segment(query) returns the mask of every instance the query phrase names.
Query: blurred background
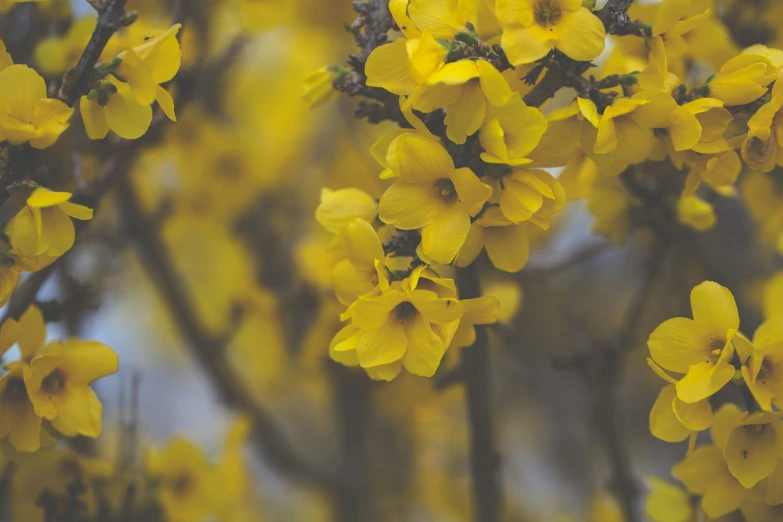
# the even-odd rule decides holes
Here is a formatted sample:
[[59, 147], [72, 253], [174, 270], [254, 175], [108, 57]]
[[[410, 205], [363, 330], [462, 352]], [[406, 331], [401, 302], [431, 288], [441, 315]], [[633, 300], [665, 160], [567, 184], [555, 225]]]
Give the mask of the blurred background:
[[[327, 350], [342, 311], [331, 290], [330, 237], [313, 218], [322, 188], [358, 187], [379, 198], [384, 187], [369, 147], [391, 124], [373, 126], [354, 117], [356, 102], [344, 96], [312, 110], [313, 90], [303, 91], [303, 78], [325, 65], [344, 64], [355, 43], [346, 29], [357, 17], [350, 0], [190, 0], [182, 39], [183, 67], [172, 89], [192, 93], [177, 107], [178, 123], [164, 125], [133, 151], [126, 180], [101, 205], [91, 226], [43, 289], [38, 302], [50, 318], [49, 337], [79, 336], [104, 342], [120, 354], [120, 372], [95, 386], [104, 404], [104, 434], [96, 441], [77, 440], [71, 448], [83, 455], [112, 463], [127, 457], [138, 466], [179, 439], [190, 441], [209, 465], [217, 465], [239, 438], [247, 488], [231, 500], [231, 515], [180, 513], [182, 520], [452, 522], [471, 520], [467, 425], [462, 386], [404, 375], [390, 383], [371, 382], [363, 372], [330, 362]], [[728, 286], [739, 299], [743, 331], [752, 332], [762, 319], [763, 284], [780, 265], [740, 196], [712, 198], [720, 224], [707, 233], [684, 232], [663, 247], [641, 230], [619, 245], [591, 232], [595, 221], [583, 200], [571, 202], [550, 231], [537, 237], [530, 264], [517, 275], [502, 274], [480, 259], [484, 287], [502, 302], [502, 322], [491, 329], [493, 408], [507, 521], [621, 521], [610, 480], [621, 465], [643, 486], [647, 475], [668, 476], [673, 463], [683, 458], [687, 443], [667, 444], [651, 437], [647, 417], [662, 383], [647, 367], [646, 337], [663, 319], [688, 314], [689, 289], [708, 278]], [[86, 0], [44, 1], [15, 5], [2, 15], [0, 34], [15, 62], [29, 63], [55, 83], [85, 45], [94, 15]], [[752, 43], [779, 44], [779, 1], [714, 2], [715, 55], [730, 56]], [[77, 143], [83, 133], [72, 133], [50, 150], [66, 169], [89, 181], [111, 158], [107, 142]], [[140, 14], [130, 31], [168, 28], [175, 5], [168, 0], [129, 0], [127, 8]], [[215, 483], [203, 491], [226, 495], [227, 483]], [[563, 93], [546, 108], [566, 102], [574, 93]], [[612, 52], [630, 52], [619, 38]], [[623, 351], [604, 349], [621, 338]], [[254, 429], [243, 435], [242, 422], [250, 422]], [[447, 354], [446, 369], [455, 363], [455, 354]]]

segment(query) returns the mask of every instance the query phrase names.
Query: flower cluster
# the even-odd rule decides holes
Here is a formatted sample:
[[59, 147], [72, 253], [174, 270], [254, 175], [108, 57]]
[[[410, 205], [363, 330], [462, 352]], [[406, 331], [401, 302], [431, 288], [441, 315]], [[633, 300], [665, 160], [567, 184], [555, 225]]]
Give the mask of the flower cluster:
[[[101, 431], [102, 404], [89, 384], [103, 377], [116, 373], [118, 369], [118, 356], [108, 347], [98, 342], [72, 338], [61, 341], [46, 342], [46, 329], [43, 316], [39, 309], [32, 305], [18, 320], [7, 319], [0, 329], [0, 353], [5, 354], [14, 344], [18, 345], [21, 359], [4, 365], [7, 372], [0, 379], [0, 437], [18, 452], [36, 452], [43, 445], [52, 445], [54, 431], [68, 437], [83, 436], [97, 438]], [[47, 427], [41, 428], [45, 420]]]
[[[690, 438], [690, 446], [686, 458], [672, 469], [672, 473], [687, 489], [687, 493], [668, 483], [655, 480], [653, 495], [649, 501], [654, 519], [662, 521], [673, 520], [671, 512], [682, 508], [687, 498], [688, 511], [696, 515], [698, 507], [689, 500], [691, 495], [699, 496], [701, 509], [713, 520], [740, 509], [748, 521], [761, 522], [775, 519], [773, 513], [780, 513], [783, 466], [779, 464], [783, 440], [780, 436], [783, 416], [779, 409], [783, 402], [783, 382], [780, 364], [783, 359], [783, 317], [774, 314], [756, 330], [751, 341], [740, 332], [740, 319], [734, 298], [729, 290], [713, 282], [704, 282], [692, 290], [691, 299], [693, 318], [673, 318], [662, 323], [650, 336], [648, 341], [651, 357], [648, 361], [653, 370], [668, 383], [661, 391], [650, 413], [650, 429], [654, 436], [668, 442], [679, 442]], [[728, 402], [713, 412], [712, 398], [727, 386], [741, 390], [744, 401], [743, 408]], [[711, 429], [712, 444], [695, 447], [697, 434]]]
[[115, 58], [96, 66], [95, 86], [80, 101], [80, 109], [86, 132], [91, 139], [104, 139], [110, 130], [124, 139], [136, 139], [144, 135], [152, 122], [153, 113], [151, 105], [155, 101], [168, 118], [175, 121], [174, 102], [169, 92], [160, 85], [173, 79], [179, 70], [181, 62], [181, 53], [177, 35], [181, 26], [177, 24], [165, 31], [152, 31], [140, 37], [139, 42], [118, 54]]

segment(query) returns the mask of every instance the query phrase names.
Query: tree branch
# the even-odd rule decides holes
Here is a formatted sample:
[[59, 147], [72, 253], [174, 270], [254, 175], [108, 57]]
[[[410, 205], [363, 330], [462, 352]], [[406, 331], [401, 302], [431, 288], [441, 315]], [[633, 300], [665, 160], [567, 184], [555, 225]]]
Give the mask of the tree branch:
[[[461, 373], [465, 383], [470, 432], [471, 466], [474, 501], [474, 521], [479, 522], [499, 522], [501, 509], [501, 492], [498, 474], [500, 458], [494, 444], [493, 426], [490, 402], [490, 361], [488, 337], [485, 326], [476, 326], [476, 342], [471, 346], [461, 350], [461, 366], [467, 370]], [[477, 265], [473, 263], [470, 267], [457, 269], [457, 282], [461, 299], [481, 298], [481, 287]]]
[[100, 4], [96, 1], [91, 3], [98, 10], [99, 14], [96, 27], [76, 66], [72, 68], [65, 74], [57, 97], [70, 106], [73, 106], [80, 96], [86, 93], [93, 74], [93, 70], [108, 42], [118, 29], [131, 23], [135, 20], [135, 16], [124, 11], [127, 0], [108, 0]]
[[611, 474], [610, 486], [617, 496], [624, 512], [626, 522], [640, 522], [644, 519], [639, 511], [638, 499], [641, 489], [632, 467], [628, 445], [620, 427], [617, 399], [617, 384], [621, 368], [622, 356], [633, 344], [640, 320], [646, 307], [655, 284], [663, 268], [672, 244], [670, 239], [653, 243], [651, 256], [640, 288], [626, 310], [622, 328], [613, 341], [599, 345], [595, 358], [591, 360], [588, 385], [592, 391], [593, 405], [592, 409], [596, 427], [608, 452]]
[[224, 342], [211, 336], [205, 332], [189, 295], [176, 270], [171, 263], [167, 248], [156, 227], [142, 211], [135, 189], [127, 178], [122, 178], [119, 183], [117, 203], [128, 235], [135, 243], [139, 257], [165, 302], [174, 322], [200, 366], [211, 378], [222, 400], [228, 407], [241, 411], [249, 417], [253, 426], [253, 440], [271, 463], [282, 472], [290, 474], [317, 486], [331, 488], [333, 484], [332, 476], [321, 471], [300, 459], [274, 421], [237, 378], [226, 357]]

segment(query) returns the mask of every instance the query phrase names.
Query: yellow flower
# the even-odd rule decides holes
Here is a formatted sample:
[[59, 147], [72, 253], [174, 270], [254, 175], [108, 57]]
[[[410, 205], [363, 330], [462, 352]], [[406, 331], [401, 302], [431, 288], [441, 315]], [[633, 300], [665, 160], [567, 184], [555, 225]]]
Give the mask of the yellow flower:
[[723, 455], [723, 451], [730, 432], [741, 412], [732, 404], [726, 404], [716, 414], [712, 431], [713, 445], [699, 447], [672, 469], [672, 474], [679, 480], [694, 494], [702, 495], [701, 506], [705, 513], [711, 518], [717, 518], [732, 512], [739, 508], [745, 498], [747, 491], [731, 473]]
[[[469, 265], [485, 250], [494, 267], [505, 272], [512, 273], [520, 271], [526, 264], [529, 258], [530, 244], [531, 224], [525, 223], [508, 225], [507, 220], [503, 219], [503, 224], [482, 219], [472, 225], [464, 246], [460, 251], [456, 263], [460, 267], [465, 267]], [[488, 214], [492, 213], [497, 209], [489, 209]]]
[[682, 401], [677, 395], [676, 387], [677, 381], [670, 376], [649, 358], [648, 363], [655, 373], [670, 384], [662, 389], [651, 410], [649, 416], [650, 432], [657, 438], [671, 443], [683, 441], [693, 433], [708, 429], [713, 423], [713, 412], [709, 401], [705, 399], [692, 404]]
[[447, 136], [453, 143], [464, 144], [468, 136], [472, 135], [480, 129], [488, 111], [487, 102], [497, 107], [506, 105], [512, 96], [512, 91], [503, 75], [495, 67], [485, 60], [464, 60], [447, 64], [427, 79], [426, 87], [422, 92], [422, 97], [440, 98], [446, 110], [445, 122], [447, 129]]
[[720, 69], [717, 75], [709, 84], [710, 95], [724, 102], [726, 106], [732, 106], [748, 104], [758, 99], [767, 93], [767, 86], [775, 80], [780, 70], [767, 57], [757, 54], [741, 54], [727, 61]]
[[[587, 152], [599, 165], [610, 164], [615, 165], [607, 173], [613, 173], [624, 170], [626, 166], [641, 163], [650, 158], [655, 148], [657, 141], [654, 130], [668, 127], [673, 119], [676, 104], [671, 96], [662, 92], [648, 90], [639, 92], [630, 98], [620, 98], [615, 100], [613, 104], [606, 108], [595, 125], [596, 115], [585, 119], [594, 126], [584, 125], [583, 130], [583, 143]], [[591, 100], [578, 99], [582, 112], [597, 114], [597, 109]]]
[[329, 232], [336, 234], [356, 218], [360, 218], [368, 222], [373, 222], [377, 213], [377, 202], [365, 192], [355, 188], [342, 189], [335, 191], [324, 187], [321, 192], [321, 200], [315, 214], [317, 221]]
[[676, 209], [678, 222], [701, 232], [711, 229], [715, 224], [717, 219], [713, 208], [711, 204], [695, 196], [690, 196], [678, 200]]
[[724, 133], [733, 119], [732, 115], [723, 106], [723, 101], [713, 98], [701, 98], [677, 107], [674, 112], [673, 120], [668, 129], [674, 151], [694, 150], [698, 152], [714, 151], [719, 142], [715, 140], [722, 140], [720, 147], [728, 150], [728, 145], [723, 138]]
[[[14, 362], [5, 366], [8, 371], [0, 380], [0, 439], [6, 440], [17, 452], [35, 452], [41, 447], [41, 419], [35, 412], [28, 395], [23, 376], [23, 362]], [[41, 333], [46, 333], [43, 329], [43, 319], [37, 308], [31, 307], [21, 316], [19, 323], [12, 319], [6, 320], [0, 328], [0, 355], [4, 355], [13, 344], [18, 343], [24, 357], [35, 355], [30, 351], [39, 348], [38, 338]]]
[[160, 501], [168, 520], [175, 522], [196, 522], [212, 514], [214, 496], [220, 486], [215, 479], [215, 471], [208, 463], [200, 449], [187, 439], [177, 437], [172, 440], [164, 449], [150, 452], [146, 459], [146, 466], [149, 474], [160, 479]]
[[34, 191], [27, 200], [27, 204], [8, 224], [5, 231], [13, 247], [26, 256], [45, 256], [54, 257], [61, 256], [72, 247], [75, 239], [75, 230], [71, 218], [82, 220], [91, 220], [94, 212], [85, 206], [74, 204], [69, 201], [72, 195], [67, 192], [54, 192], [42, 187]]
[[20, 275], [20, 272], [16, 266], [15, 258], [10, 255], [6, 254], [1, 256], [0, 257], [0, 306], [4, 306], [9, 300], [18, 283]]
[[663, 0], [656, 8], [652, 26], [652, 37], [660, 36], [664, 42], [666, 53], [670, 58], [676, 59], [686, 54], [688, 47], [684, 36], [699, 27], [708, 23], [711, 14], [708, 10], [694, 16], [686, 17], [692, 2], [688, 0]]
[[688, 163], [689, 171], [681, 197], [686, 197], [694, 195], [703, 181], [705, 181], [714, 188], [727, 187], [734, 184], [742, 170], [742, 161], [734, 149], [729, 146], [728, 150], [712, 154], [700, 154], [693, 161]]
[[780, 161], [783, 150], [783, 87], [783, 73], [780, 73], [773, 88], [771, 100], [760, 108], [750, 119], [747, 124], [749, 129], [748, 134], [742, 145], [741, 152], [743, 160], [753, 169], [763, 172], [771, 172]]
[[378, 271], [384, 269], [385, 263], [385, 254], [380, 240], [376, 231], [367, 221], [357, 218], [342, 229], [339, 235], [346, 258], [336, 263], [333, 270], [333, 280], [336, 294], [338, 301], [347, 307], [360, 297], [370, 293], [377, 288], [379, 279]]
[[730, 382], [736, 371], [731, 364], [735, 351], [734, 338], [738, 331], [740, 322], [736, 304], [730, 291], [716, 283], [707, 281], [694, 288], [691, 294], [691, 305], [694, 319], [682, 318], [669, 319], [656, 328], [647, 341], [653, 360], [664, 369], [677, 373], [686, 374], [676, 385], [677, 395], [682, 401], [692, 404], [711, 396]]
[[379, 202], [379, 216], [382, 221], [403, 230], [422, 229], [422, 249], [426, 257], [444, 265], [452, 262], [467, 238], [471, 223], [471, 217], [479, 213], [492, 193], [492, 188], [481, 182], [470, 168], [456, 169], [448, 152], [435, 140], [414, 133], [405, 133], [394, 140], [389, 149], [389, 162], [393, 171], [400, 179], [385, 191]]
[[485, 212], [482, 224], [494, 220], [499, 224], [503, 224], [497, 208], [502, 217], [512, 223], [530, 222], [545, 230], [549, 228], [551, 220], [555, 214], [564, 208], [566, 203], [565, 192], [559, 181], [546, 171], [533, 169], [529, 170], [514, 169], [508, 174], [502, 175], [492, 179], [493, 195], [489, 202], [500, 204], [494, 209], [490, 209]]
[[547, 121], [539, 109], [532, 107], [528, 107], [522, 100], [518, 93], [514, 93], [502, 107], [489, 104], [479, 138], [481, 144], [485, 151], [481, 155], [481, 159], [488, 163], [497, 164], [503, 164], [517, 166], [532, 162], [527, 156], [535, 149], [547, 129]]
[[490, 3], [485, 0], [441, 0], [437, 1], [427, 0], [391, 0], [390, 7], [395, 19], [404, 34], [409, 38], [420, 36], [421, 31], [428, 31], [437, 39], [453, 39], [457, 34], [468, 30], [469, 24], [475, 30], [479, 38], [488, 42], [501, 33], [497, 18], [491, 8]]
[[376, 377], [391, 381], [404, 368], [412, 374], [427, 377], [433, 376], [457, 329], [463, 310], [461, 303], [453, 298], [441, 298], [435, 291], [418, 288], [421, 273], [425, 267], [420, 267], [409, 278], [391, 285], [382, 277], [380, 283], [382, 294], [377, 297], [359, 299], [342, 317], [343, 320], [351, 319], [350, 329], [341, 331], [346, 340], [333, 348], [335, 352], [355, 351], [360, 365], [366, 369], [384, 368], [388, 371]]
[[692, 495], [683, 489], [668, 482], [654, 477], [650, 477], [646, 480], [651, 488], [646, 500], [646, 511], [649, 518], [654, 522], [698, 522], [700, 514], [692, 501]]
[[422, 96], [426, 88], [425, 84], [429, 77], [444, 65], [447, 51], [430, 33], [425, 31], [420, 38], [405, 39], [400, 38], [391, 43], [376, 48], [368, 58], [365, 69], [368, 86], [383, 88], [397, 95], [411, 96], [406, 103], [413, 108], [426, 113], [441, 107], [443, 100], [435, 96], [432, 89], [427, 90], [430, 95]]
[[512, 65], [520, 65], [530, 63], [542, 58], [553, 49], [557, 49], [574, 60], [587, 61], [598, 57], [604, 49], [606, 33], [602, 22], [587, 9], [583, 7], [581, 0], [496, 0], [495, 8], [503, 30], [502, 45]]
[[47, 98], [46, 82], [38, 73], [25, 65], [11, 65], [0, 71], [0, 137], [15, 145], [28, 143], [33, 147], [39, 149], [50, 147], [69, 126], [68, 122], [73, 112], [68, 106], [59, 100]]
[[476, 336], [475, 325], [484, 325], [495, 324], [498, 320], [498, 316], [500, 309], [500, 302], [497, 298], [488, 295], [473, 299], [464, 299], [459, 301], [463, 307], [463, 313], [459, 326], [450, 346], [454, 348], [459, 348], [471, 346], [476, 342]]
[[302, 88], [302, 98], [312, 110], [313, 109], [326, 104], [339, 98], [339, 92], [335, 90], [333, 84], [337, 76], [337, 72], [331, 67], [322, 67], [317, 70], [312, 72], [305, 76]]
[[181, 53], [179, 42], [176, 37], [182, 25], [177, 24], [164, 31], [156, 31], [143, 36], [144, 43], [120, 53], [118, 57], [120, 63], [116, 70], [116, 76], [129, 85], [132, 92], [139, 103], [149, 105], [156, 99], [169, 116], [168, 108], [173, 108], [173, 103], [169, 94], [160, 85], [173, 79], [179, 70], [181, 63]]
[[96, 438], [100, 435], [102, 406], [100, 401], [89, 385], [97, 379], [118, 372], [118, 357], [112, 350], [99, 342], [76, 339], [68, 339], [64, 341], [54, 341], [42, 348], [24, 369], [24, 380], [37, 415], [51, 421], [54, 428], [65, 436], [72, 437], [79, 435]]
[[759, 412], [750, 414], [746, 412], [739, 417], [729, 433], [723, 453], [724, 458], [732, 475], [746, 488], [750, 489], [773, 473], [778, 462], [777, 458], [783, 450], [783, 436], [781, 420], [783, 413]]
[[756, 330], [753, 339], [754, 351], [747, 364], [742, 367], [744, 381], [753, 394], [760, 407], [767, 412], [772, 411], [773, 404], [778, 408], [783, 405], [783, 326], [780, 316], [765, 322]]
[[35, 62], [42, 73], [49, 76], [53, 76], [62, 74], [77, 63], [96, 25], [96, 19], [89, 17], [80, 19], [71, 25], [66, 34], [62, 36], [50, 36], [41, 40], [36, 47], [34, 55]]
[[112, 77], [108, 77], [101, 91], [93, 90], [90, 95], [82, 96], [80, 100], [80, 111], [88, 137], [93, 140], [104, 139], [110, 130], [121, 137], [127, 139], [137, 139], [145, 134], [152, 121], [152, 108], [138, 101], [128, 85]]

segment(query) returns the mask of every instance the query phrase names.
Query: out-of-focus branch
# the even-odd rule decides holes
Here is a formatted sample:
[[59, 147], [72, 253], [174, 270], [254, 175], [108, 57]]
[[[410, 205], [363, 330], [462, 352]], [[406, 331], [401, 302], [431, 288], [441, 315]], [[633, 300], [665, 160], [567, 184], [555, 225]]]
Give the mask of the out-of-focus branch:
[[91, 4], [99, 13], [96, 27], [76, 66], [70, 69], [65, 75], [57, 97], [71, 107], [81, 95], [85, 93], [91, 80], [94, 68], [107, 44], [116, 31], [124, 26], [130, 25], [135, 19], [134, 15], [125, 11], [126, 0], [92, 0]]
[[254, 441], [273, 465], [281, 471], [295, 476], [305, 481], [322, 487], [331, 485], [332, 477], [305, 462], [298, 456], [274, 421], [237, 378], [226, 357], [224, 340], [214, 338], [205, 331], [193, 306], [193, 302], [171, 261], [169, 254], [156, 226], [142, 211], [135, 189], [127, 179], [123, 177], [118, 186], [118, 205], [127, 234], [134, 241], [139, 255], [148, 273], [155, 283], [177, 327], [197, 361], [212, 380], [225, 404], [247, 415], [252, 423]]
[[[461, 373], [465, 383], [470, 437], [470, 454], [474, 503], [474, 521], [479, 522], [498, 522], [500, 518], [502, 494], [498, 476], [500, 457], [495, 447], [494, 433], [490, 402], [491, 389], [490, 384], [490, 359], [488, 337], [485, 327], [476, 326], [476, 340], [473, 345], [461, 350], [461, 366], [467, 370]], [[481, 297], [481, 287], [477, 264], [457, 270], [457, 283], [461, 300]]]
[[644, 519], [639, 511], [638, 499], [640, 492], [640, 487], [632, 466], [630, 457], [631, 453], [621, 427], [617, 397], [617, 388], [623, 356], [634, 344], [640, 320], [652, 294], [656, 282], [662, 270], [671, 247], [671, 239], [657, 241], [653, 244], [651, 256], [639, 289], [626, 309], [621, 329], [611, 342], [605, 343], [597, 343], [586, 364], [583, 368], [588, 387], [591, 392], [593, 420], [608, 453], [611, 475], [610, 487], [617, 497], [622, 507], [626, 522], [640, 522]]

